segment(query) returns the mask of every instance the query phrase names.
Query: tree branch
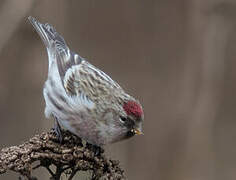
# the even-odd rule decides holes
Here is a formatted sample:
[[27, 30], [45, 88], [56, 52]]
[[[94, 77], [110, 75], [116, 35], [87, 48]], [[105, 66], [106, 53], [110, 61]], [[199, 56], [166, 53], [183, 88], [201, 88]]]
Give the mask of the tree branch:
[[[9, 170], [14, 171], [18, 173], [26, 179], [31, 180], [37, 180], [37, 178], [32, 176], [32, 171], [37, 168], [42, 167], [46, 168], [51, 176], [50, 179], [53, 180], [59, 180], [63, 173], [67, 175], [68, 179], [72, 180], [75, 174], [79, 171], [88, 171], [92, 172], [92, 179], [116, 179], [121, 180], [126, 179], [124, 175], [124, 171], [119, 167], [119, 162], [114, 160], [107, 159], [103, 153], [97, 154], [87, 145], [83, 145], [81, 139], [73, 135], [69, 132], [62, 132], [64, 138], [62, 143], [60, 144], [56, 136], [52, 130], [50, 132], [37, 135], [21, 145], [4, 148], [0, 151], [0, 174], [6, 173]], [[40, 163], [33, 168], [33, 163], [37, 161]], [[50, 168], [53, 164], [56, 168], [55, 172]]]

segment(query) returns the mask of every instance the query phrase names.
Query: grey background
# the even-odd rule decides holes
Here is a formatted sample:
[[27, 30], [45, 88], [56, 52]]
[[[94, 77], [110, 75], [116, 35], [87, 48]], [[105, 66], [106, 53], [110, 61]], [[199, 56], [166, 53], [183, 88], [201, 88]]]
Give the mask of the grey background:
[[[236, 76], [235, 66], [236, 28], [236, 3], [232, 0], [148, 0], [144, 1], [138, 0], [85, 0], [42, 0], [38, 1], [26, 0], [1, 0], [0, 6], [0, 148], [21, 143], [37, 133], [49, 130], [52, 126], [53, 122], [44, 118], [44, 102], [42, 94], [43, 84], [47, 75], [47, 56], [46, 51], [41, 41], [27, 20], [27, 16], [31, 15], [43, 22], [49, 22], [62, 34], [71, 48], [110, 75], [125, 89], [139, 99], [143, 104], [145, 115], [144, 136], [138, 136], [126, 141], [111, 145], [106, 147], [108, 156], [120, 160], [129, 179], [134, 180], [152, 179], [171, 180], [234, 180], [236, 176], [236, 145], [235, 141], [236, 135], [235, 127], [236, 123], [236, 88], [235, 84]], [[1, 175], [0, 179], [14, 179], [18, 177], [13, 173]], [[47, 179], [46, 171], [42, 170], [36, 173], [43, 179]]]

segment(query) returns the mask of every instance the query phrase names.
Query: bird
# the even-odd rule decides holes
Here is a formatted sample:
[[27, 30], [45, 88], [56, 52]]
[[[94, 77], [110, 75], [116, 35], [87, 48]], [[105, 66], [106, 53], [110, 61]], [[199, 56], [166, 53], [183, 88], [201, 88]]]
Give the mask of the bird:
[[117, 142], [134, 136], [143, 134], [142, 129], [144, 118], [144, 114], [142, 106], [140, 102], [132, 96], [125, 92], [121, 86], [109, 76], [101, 70], [90, 63], [84, 58], [70, 49], [61, 35], [56, 30], [53, 26], [47, 23], [43, 24], [33, 17], [29, 16], [28, 19], [42, 40], [47, 49], [48, 59], [48, 75], [43, 88], [43, 94], [45, 102], [45, 114], [46, 118], [54, 118], [54, 129], [60, 141], [63, 141], [62, 133], [62, 129], [67, 130], [78, 137], [95, 146], [101, 147], [105, 145]]

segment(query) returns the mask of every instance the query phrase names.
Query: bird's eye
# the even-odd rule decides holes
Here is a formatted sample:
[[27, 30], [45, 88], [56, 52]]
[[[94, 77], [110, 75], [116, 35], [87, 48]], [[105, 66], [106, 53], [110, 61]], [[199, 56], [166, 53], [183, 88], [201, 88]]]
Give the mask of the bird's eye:
[[127, 121], [127, 118], [123, 116], [120, 116], [120, 120], [123, 124], [124, 123]]

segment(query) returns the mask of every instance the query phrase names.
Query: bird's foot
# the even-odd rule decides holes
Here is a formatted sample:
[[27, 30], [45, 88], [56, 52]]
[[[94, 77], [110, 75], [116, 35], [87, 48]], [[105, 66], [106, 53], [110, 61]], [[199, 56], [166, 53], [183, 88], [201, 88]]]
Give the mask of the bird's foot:
[[60, 126], [56, 118], [55, 119], [54, 117], [55, 121], [54, 125], [53, 130], [55, 133], [60, 143], [61, 144], [62, 144], [63, 138], [62, 131]]
[[88, 143], [87, 144], [88, 149], [89, 149], [94, 152], [95, 156], [100, 156], [103, 152], [104, 154], [104, 149], [102, 147]]

